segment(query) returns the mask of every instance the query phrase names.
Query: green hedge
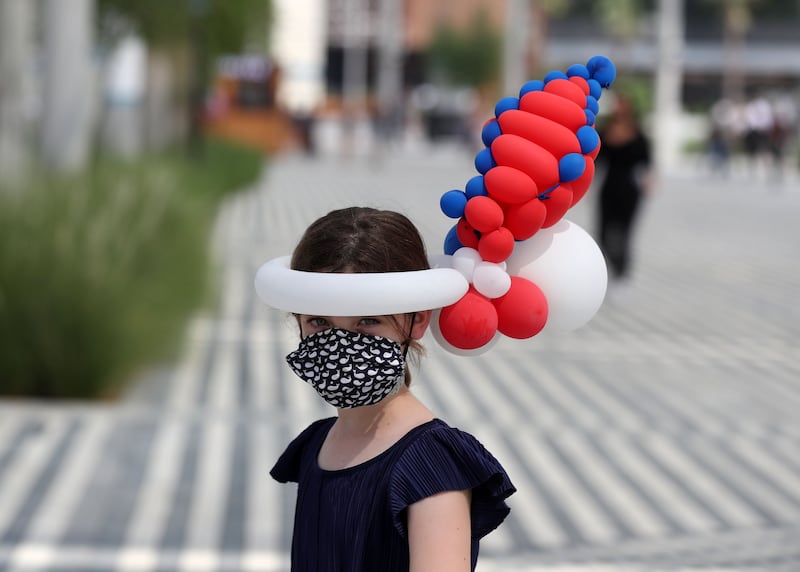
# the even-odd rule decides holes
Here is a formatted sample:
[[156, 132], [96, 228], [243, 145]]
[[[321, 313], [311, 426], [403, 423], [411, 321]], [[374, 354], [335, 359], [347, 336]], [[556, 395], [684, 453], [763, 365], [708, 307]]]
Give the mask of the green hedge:
[[264, 159], [259, 153], [212, 141], [208, 144], [202, 161], [190, 161], [177, 152], [130, 162], [102, 158], [80, 176], [55, 178], [37, 177], [18, 189], [0, 192], [0, 394], [42, 397], [93, 397], [113, 395], [129, 377], [148, 364], [175, 356], [188, 318], [208, 300], [214, 280], [209, 241], [216, 208], [222, 195], [245, 186], [259, 175]]

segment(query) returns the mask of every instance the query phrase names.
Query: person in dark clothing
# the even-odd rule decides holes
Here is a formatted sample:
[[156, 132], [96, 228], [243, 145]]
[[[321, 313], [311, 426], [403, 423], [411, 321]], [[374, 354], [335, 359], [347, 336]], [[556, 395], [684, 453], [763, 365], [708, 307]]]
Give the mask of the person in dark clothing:
[[650, 186], [651, 147], [648, 139], [643, 132], [630, 101], [623, 97], [618, 97], [614, 109], [600, 131], [602, 145], [597, 161], [605, 166], [605, 176], [600, 185], [598, 200], [598, 224], [599, 244], [607, 260], [611, 279], [618, 281], [628, 278], [630, 274], [632, 233], [643, 195]]
[[474, 437], [439, 420], [409, 389], [411, 379], [406, 358], [415, 359], [421, 350], [419, 342], [431, 321], [432, 309], [454, 302], [464, 291], [449, 287], [441, 269], [431, 269], [420, 234], [405, 216], [393, 211], [356, 207], [332, 211], [307, 228], [288, 263], [286, 257], [267, 262], [256, 276], [256, 290], [268, 305], [294, 313], [302, 337], [298, 349], [286, 356], [290, 368], [336, 410], [336, 416], [314, 422], [289, 444], [270, 473], [278, 482], [298, 482], [291, 556], [291, 572], [405, 572], [417, 570], [467, 571], [476, 569], [480, 539], [502, 523], [510, 510], [505, 501], [515, 490], [503, 467]]

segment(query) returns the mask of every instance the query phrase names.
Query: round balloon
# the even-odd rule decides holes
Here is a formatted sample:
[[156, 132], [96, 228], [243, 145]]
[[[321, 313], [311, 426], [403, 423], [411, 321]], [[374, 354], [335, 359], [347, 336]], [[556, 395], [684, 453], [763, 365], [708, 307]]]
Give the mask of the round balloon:
[[490, 342], [497, 332], [498, 319], [496, 309], [490, 301], [470, 286], [468, 291], [461, 298], [451, 305], [441, 308], [437, 321], [438, 328], [442, 336], [449, 344], [463, 350], [473, 350], [481, 347]]
[[494, 299], [506, 295], [511, 286], [511, 278], [503, 268], [502, 263], [498, 264], [489, 262], [480, 262], [475, 265], [471, 279], [472, 284], [479, 293], [490, 299]]
[[598, 245], [584, 229], [568, 220], [562, 219], [552, 227], [541, 230], [528, 240], [516, 243], [514, 250], [507, 262], [508, 274], [525, 278], [537, 285], [543, 292], [548, 304], [548, 317], [544, 331], [572, 331], [586, 324], [597, 312], [602, 304], [607, 288], [607, 269], [603, 255]]
[[476, 249], [466, 247], [462, 247], [453, 253], [451, 260], [451, 267], [459, 271], [465, 278], [468, 282], [472, 282], [474, 272], [477, 265], [482, 262], [481, 256]]
[[431, 320], [429, 330], [437, 344], [449, 353], [456, 355], [465, 357], [481, 355], [489, 350], [499, 341], [501, 335], [498, 331], [494, 335], [488, 342], [481, 346], [473, 349], [465, 349], [454, 346], [443, 336], [440, 326], [440, 320], [441, 308], [433, 311]]
[[534, 336], [540, 332], [546, 324], [548, 313], [548, 305], [545, 297], [540, 288], [531, 282], [519, 276], [513, 276], [506, 295], [492, 300], [498, 314], [498, 331], [509, 337], [517, 339], [526, 339]]

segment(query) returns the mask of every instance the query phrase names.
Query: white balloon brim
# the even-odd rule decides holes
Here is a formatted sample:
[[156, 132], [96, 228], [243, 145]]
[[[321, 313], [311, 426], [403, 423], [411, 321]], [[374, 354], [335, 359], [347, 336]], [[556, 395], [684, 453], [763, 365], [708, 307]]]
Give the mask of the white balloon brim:
[[[267, 261], [258, 270], [255, 279], [255, 288], [260, 299], [268, 305], [280, 310], [298, 314], [328, 316], [372, 316], [397, 314], [441, 308], [457, 301], [468, 291], [469, 284], [460, 272], [451, 268], [442, 267], [416, 271], [375, 273], [331, 273], [299, 271], [290, 268], [291, 256], [284, 256]], [[437, 259], [435, 263], [442, 265], [442, 261]]]

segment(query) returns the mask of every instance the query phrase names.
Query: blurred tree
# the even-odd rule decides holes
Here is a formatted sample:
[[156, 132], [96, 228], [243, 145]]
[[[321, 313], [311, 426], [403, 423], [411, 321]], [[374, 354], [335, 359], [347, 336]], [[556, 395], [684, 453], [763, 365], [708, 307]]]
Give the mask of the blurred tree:
[[41, 13], [43, 71], [41, 113], [41, 159], [47, 168], [64, 172], [79, 172], [84, 168], [90, 156], [94, 118], [93, 99], [93, 74], [94, 24], [96, 12], [96, 0], [44, 0], [39, 6]]
[[33, 5], [26, 0], [0, 0], [0, 79], [0, 159], [0, 181], [19, 181], [27, 167], [30, 160], [32, 137], [32, 129], [27, 99], [30, 95], [28, 78], [33, 58], [34, 30]]
[[753, 22], [753, 8], [756, 4], [760, 4], [762, 0], [706, 0], [718, 7], [722, 11], [723, 27], [723, 42], [724, 60], [722, 84], [722, 92], [724, 97], [735, 100], [744, 98], [744, 73], [741, 65], [746, 35]]
[[566, 13], [571, 5], [571, 0], [509, 0], [506, 5], [506, 24], [504, 38], [504, 59], [503, 66], [504, 72], [503, 91], [507, 94], [514, 93], [523, 82], [533, 75], [537, 75], [544, 61], [549, 31], [549, 22], [551, 17], [557, 17]]
[[593, 5], [594, 12], [597, 20], [617, 44], [619, 48], [614, 55], [615, 62], [619, 71], [624, 73], [631, 64], [629, 57], [632, 52], [630, 45], [635, 38], [641, 33], [643, 20], [646, 6], [644, 0], [597, 0]]
[[191, 40], [191, 18], [199, 19], [207, 31], [207, 49], [211, 56], [227, 52], [239, 52], [245, 49], [265, 53], [267, 48], [273, 13], [272, 0], [238, 0], [234, 2], [222, 0], [115, 0], [99, 0], [101, 23], [113, 23], [104, 31], [112, 33], [123, 26], [112, 24], [123, 19], [137, 31], [151, 46], [164, 47], [185, 47]]
[[170, 62], [173, 69], [172, 77], [177, 78], [178, 89], [186, 94], [189, 151], [197, 156], [203, 153], [201, 123], [206, 92], [216, 57], [225, 53], [248, 52], [267, 55], [273, 12], [272, 0], [238, 0], [234, 2], [222, 0], [136, 0], [99, 0], [100, 36], [111, 44], [120, 36], [133, 31], [142, 36], [156, 57]]
[[480, 11], [475, 15], [469, 28], [463, 32], [446, 25], [441, 27], [435, 32], [431, 44], [425, 53], [429, 76], [433, 81], [449, 85], [478, 87], [494, 81], [497, 77], [500, 68], [501, 42], [500, 36], [491, 26], [484, 12]]
[[572, 5], [574, 0], [533, 0], [530, 37], [527, 67], [529, 72], [533, 75], [538, 75], [546, 59], [546, 47], [549, 35], [549, 23], [551, 19], [562, 16], [568, 12]]

